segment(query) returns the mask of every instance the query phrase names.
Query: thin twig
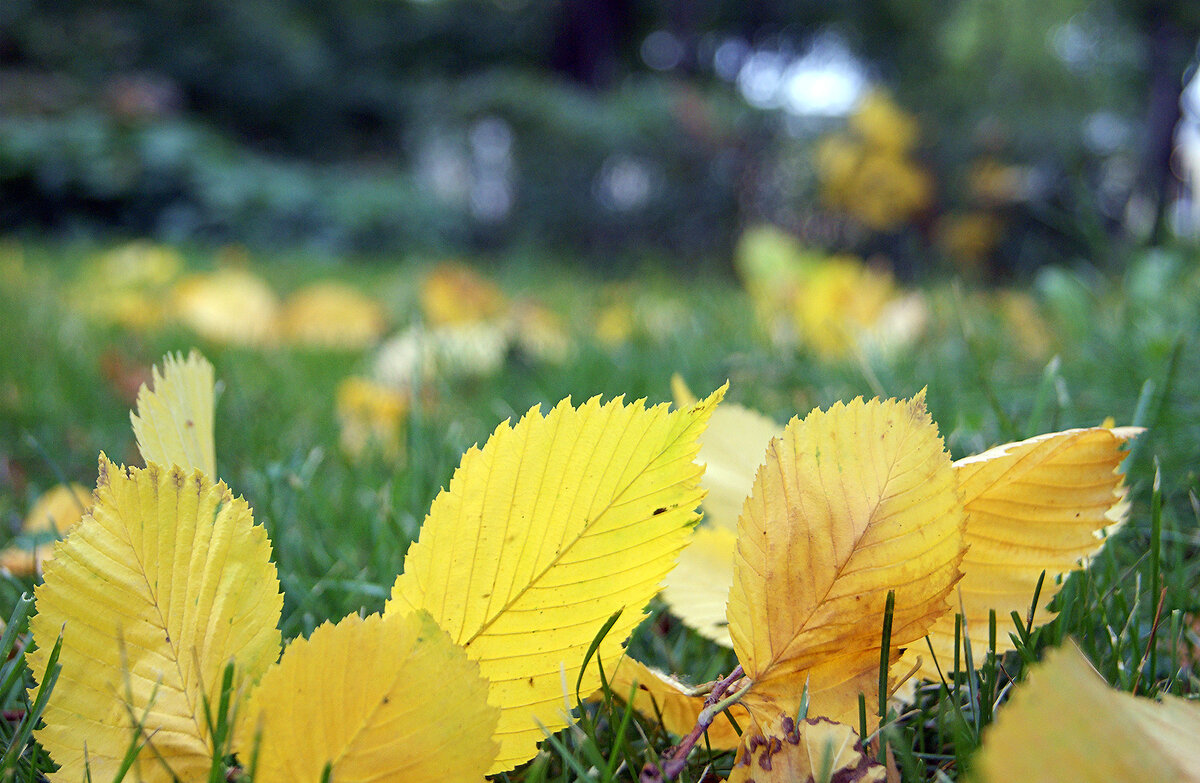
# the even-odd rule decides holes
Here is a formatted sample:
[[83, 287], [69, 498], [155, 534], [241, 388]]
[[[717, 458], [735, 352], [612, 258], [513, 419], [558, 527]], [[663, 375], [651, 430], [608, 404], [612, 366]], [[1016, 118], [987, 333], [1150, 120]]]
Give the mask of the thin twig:
[[660, 781], [673, 779], [686, 767], [687, 757], [700, 738], [711, 725], [718, 714], [739, 701], [749, 687], [742, 687], [727, 698], [723, 698], [732, 686], [745, 675], [740, 663], [728, 676], [715, 682], [698, 717], [696, 725], [682, 740], [679, 744], [665, 753], [659, 763], [650, 762], [643, 769], [640, 776], [641, 783], [656, 783]]

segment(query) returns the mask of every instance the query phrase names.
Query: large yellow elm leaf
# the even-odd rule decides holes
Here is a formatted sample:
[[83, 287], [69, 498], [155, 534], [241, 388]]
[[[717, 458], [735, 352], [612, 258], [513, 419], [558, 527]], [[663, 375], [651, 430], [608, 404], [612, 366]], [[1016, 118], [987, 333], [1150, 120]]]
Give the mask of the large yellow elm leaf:
[[697, 527], [690, 544], [680, 553], [678, 565], [669, 573], [660, 596], [673, 613], [701, 635], [727, 647], [732, 645], [729, 637], [726, 606], [733, 579], [734, 554], [737, 539], [734, 531], [724, 527], [701, 526]]
[[[697, 693], [671, 676], [625, 655], [620, 661], [616, 670], [609, 675], [609, 685], [613, 695], [623, 700], [633, 693], [633, 707], [651, 721], [660, 721], [666, 730], [678, 735], [686, 735], [696, 726], [706, 698], [705, 694]], [[710, 746], [719, 749], [733, 749], [738, 747], [741, 738], [726, 714], [718, 714], [706, 732]], [[744, 707], [734, 703], [728, 711], [743, 729], [750, 725], [750, 718]]]
[[866, 692], [869, 705], [877, 700], [871, 674], [879, 665], [882, 626], [888, 590], [896, 591], [891, 641], [895, 649], [923, 638], [932, 622], [946, 612], [946, 597], [959, 577], [964, 519], [950, 459], [925, 408], [923, 394], [910, 401], [855, 401], [793, 420], [771, 444], [739, 521], [734, 585], [729, 598], [728, 621], [734, 648], [753, 686], [742, 701], [756, 718], [769, 723], [781, 712], [794, 715], [807, 680], [810, 690], [810, 714], [857, 724], [857, 693]]
[[45, 678], [48, 654], [62, 631], [61, 670], [37, 738], [62, 769], [50, 777], [67, 782], [83, 779], [85, 758], [94, 780], [111, 780], [135, 733], [133, 720], [143, 720], [145, 743], [134, 771], [137, 779], [147, 781], [208, 780], [213, 747], [205, 716], [204, 700], [217, 707], [226, 662], [235, 661], [238, 691], [256, 680], [279, 655], [282, 599], [264, 528], [254, 525], [247, 503], [199, 472], [150, 464], [146, 469], [117, 467], [101, 454], [94, 508], [55, 549], [36, 594], [37, 613], [29, 624], [37, 648], [28, 658], [37, 681]]
[[982, 746], [972, 765], [975, 782], [998, 783], [1002, 781], [1101, 783], [1112, 781], [1171, 781], [1181, 783], [1200, 783], [1200, 704], [1165, 695], [1160, 703], [1111, 689], [1072, 642], [1047, 653], [1043, 662], [1032, 668], [1026, 681], [1015, 687], [1011, 700], [999, 710], [995, 721], [984, 733]]
[[806, 719], [798, 722], [788, 715], [782, 714], [766, 726], [756, 723], [749, 727], [730, 774], [729, 783], [812, 783], [834, 781], [841, 783], [882, 783], [886, 778], [886, 768], [866, 756], [858, 736], [850, 726], [821, 718]]
[[1127, 517], [1126, 487], [1118, 467], [1126, 455], [1121, 446], [1142, 430], [1129, 427], [1076, 429], [1041, 435], [1016, 443], [1008, 443], [953, 463], [967, 514], [965, 540], [969, 547], [962, 564], [963, 578], [949, 598], [948, 613], [930, 629], [929, 639], [937, 658], [936, 668], [923, 643], [909, 652], [922, 655], [921, 677], [937, 680], [939, 666], [945, 675], [953, 669], [955, 613], [964, 609], [975, 661], [982, 661], [988, 645], [990, 609], [997, 615], [997, 653], [1011, 650], [1012, 611], [1024, 618], [1028, 614], [1039, 577], [1046, 573], [1033, 623], [1036, 628], [1053, 618], [1046, 606], [1058, 592], [1064, 575], [1084, 566], [1102, 548], [1107, 534]]
[[[627, 406], [619, 399], [603, 405], [596, 397], [575, 410], [566, 399], [543, 417], [535, 406], [515, 427], [501, 423], [484, 447], [467, 451], [447, 490], [438, 495], [395, 584], [385, 612], [424, 609], [464, 647], [491, 684], [490, 702], [503, 710], [496, 733], [501, 748], [491, 773], [507, 770], [533, 757], [544, 726], [552, 730], [568, 725], [564, 709], [575, 686], [586, 650], [605, 621], [616, 611], [624, 610], [596, 653], [609, 671], [622, 653], [621, 646], [689, 538], [702, 494], [696, 440], [724, 391], [724, 387], [692, 408], [671, 412], [665, 404], [647, 409], [641, 401]], [[592, 664], [583, 677], [579, 693], [588, 695], [599, 686], [599, 670]]]
[[148, 464], [152, 462], [167, 467], [177, 465], [188, 471], [196, 468], [211, 478], [216, 476], [213, 427], [214, 409], [214, 385], [213, 366], [194, 349], [185, 360], [178, 354], [168, 354], [163, 361], [163, 369], [153, 368], [153, 391], [143, 384], [138, 393], [137, 412], [131, 414], [132, 425], [141, 455]]
[[[346, 617], [336, 625], [324, 623], [307, 638], [289, 644], [278, 664], [266, 671], [249, 704], [250, 722], [261, 730], [256, 780], [262, 783], [317, 783], [328, 764], [332, 780], [341, 783], [432, 781], [451, 783], [482, 780], [499, 747], [492, 738], [500, 710], [487, 704], [488, 687], [478, 668], [426, 612]], [[253, 752], [247, 741], [243, 758]]]

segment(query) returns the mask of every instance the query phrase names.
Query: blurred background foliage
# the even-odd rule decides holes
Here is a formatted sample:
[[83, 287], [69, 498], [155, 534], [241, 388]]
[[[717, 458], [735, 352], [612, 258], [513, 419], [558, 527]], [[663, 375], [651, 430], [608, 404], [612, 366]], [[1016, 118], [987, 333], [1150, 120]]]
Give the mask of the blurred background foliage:
[[1200, 27], [1200, 4], [1150, 0], [896, 0], [755, 2], [662, 0], [383, 0], [240, 2], [8, 0], [0, 4], [0, 232], [147, 235], [171, 241], [275, 247], [304, 245], [336, 254], [391, 252], [467, 253], [536, 246], [607, 269], [650, 259], [685, 268], [729, 269], [741, 227], [769, 221], [820, 250], [885, 259], [904, 277], [947, 266], [981, 277], [1003, 277], [1073, 257], [1103, 267], [1118, 264], [1124, 247], [1195, 233], [1198, 217], [1189, 191], [1197, 155], [1188, 93]]

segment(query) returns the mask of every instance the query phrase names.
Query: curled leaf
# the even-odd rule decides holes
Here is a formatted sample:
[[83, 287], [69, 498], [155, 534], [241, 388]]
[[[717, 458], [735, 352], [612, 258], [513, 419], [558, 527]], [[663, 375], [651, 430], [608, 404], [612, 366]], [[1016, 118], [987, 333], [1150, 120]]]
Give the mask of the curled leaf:
[[949, 600], [947, 613], [930, 629], [929, 640], [937, 659], [936, 667], [923, 643], [914, 652], [923, 653], [921, 675], [927, 679], [938, 680], [938, 667], [946, 675], [953, 667], [955, 644], [955, 613], [964, 610], [975, 661], [982, 661], [988, 645], [990, 611], [997, 613], [997, 654], [1014, 648], [1009, 633], [1012, 611], [1026, 618], [1041, 574], [1046, 572], [1032, 626], [1038, 627], [1053, 619], [1047, 606], [1057, 593], [1065, 575], [1084, 566], [1103, 546], [1107, 537], [1128, 515], [1127, 491], [1119, 467], [1125, 456], [1122, 445], [1141, 431], [1137, 428], [1087, 428], [1046, 434], [1015, 443], [1005, 444], [953, 463], [968, 517], [964, 535], [969, 548], [962, 562], [963, 578]]
[[[609, 679], [610, 691], [624, 701], [632, 692], [634, 708], [651, 721], [661, 721], [663, 728], [676, 735], [686, 735], [696, 726], [707, 694], [696, 691], [669, 675], [626, 656], [622, 659]], [[719, 749], [733, 749], [739, 746], [740, 737], [726, 713], [719, 713], [705, 734], [711, 747]], [[742, 706], [735, 704], [728, 711], [743, 729], [750, 725], [750, 716]]]

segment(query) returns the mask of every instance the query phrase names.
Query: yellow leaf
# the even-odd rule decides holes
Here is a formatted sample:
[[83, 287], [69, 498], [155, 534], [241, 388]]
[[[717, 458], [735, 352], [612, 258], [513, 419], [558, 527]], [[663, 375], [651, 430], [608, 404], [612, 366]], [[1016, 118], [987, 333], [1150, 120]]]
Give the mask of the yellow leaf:
[[213, 427], [214, 407], [214, 382], [212, 365], [194, 349], [185, 361], [179, 354], [168, 354], [163, 361], [163, 371], [153, 367], [153, 391], [142, 385], [138, 393], [137, 412], [131, 414], [132, 425], [143, 460], [165, 466], [179, 465], [187, 473], [195, 468], [211, 478], [216, 476]]
[[[767, 446], [781, 429], [775, 421], [761, 414], [734, 403], [723, 403], [714, 412], [707, 428], [701, 436], [699, 461], [706, 466], [702, 483], [707, 492], [703, 502], [705, 522], [736, 531], [738, 517], [752, 488], [757, 467], [761, 465]], [[676, 405], [682, 407], [694, 398], [679, 376], [672, 378], [672, 388]]]
[[734, 555], [737, 543], [736, 534], [728, 528], [700, 526], [696, 530], [689, 545], [680, 553], [678, 564], [668, 577], [660, 595], [673, 614], [701, 635], [725, 647], [731, 647], [726, 610], [729, 594], [733, 583]]
[[[53, 532], [61, 536], [67, 534], [92, 507], [92, 495], [81, 485], [72, 483], [56, 485], [41, 496], [27, 514], [21, 529], [22, 533], [40, 537]], [[17, 576], [29, 576], [42, 572], [45, 562], [53, 555], [51, 542], [36, 543], [30, 550], [14, 544], [0, 552], [0, 567]]]
[[278, 298], [267, 282], [247, 270], [235, 267], [229, 267], [205, 274], [194, 274], [179, 281], [172, 290], [171, 303], [174, 315], [178, 320], [204, 338], [214, 342], [241, 345], [258, 345], [272, 341], [275, 337], [279, 307]]
[[[661, 721], [663, 727], [674, 735], [686, 735], [695, 727], [706, 698], [705, 694], [696, 692], [676, 679], [625, 655], [609, 678], [610, 691], [624, 701], [633, 692], [633, 707], [644, 716], [653, 721]], [[718, 714], [706, 733], [710, 745], [717, 749], [733, 749], [739, 746], [740, 737], [723, 711]], [[743, 706], [736, 704], [728, 709], [743, 730], [750, 725], [750, 717]]]
[[[371, 781], [405, 783], [412, 781], [481, 781], [498, 748], [492, 737], [500, 710], [487, 704], [488, 686], [475, 663], [423, 612], [408, 614], [395, 612], [388, 615], [348, 616], [336, 625], [324, 623], [307, 639], [290, 643], [278, 664], [267, 671], [251, 699], [249, 713], [262, 732], [256, 779], [262, 783], [319, 782], [327, 763], [331, 770], [330, 780], [346, 783]], [[252, 748], [242, 751], [247, 759]]]
[[964, 609], [975, 662], [982, 661], [988, 647], [989, 611], [996, 610], [998, 654], [1013, 649], [1011, 612], [1027, 617], [1040, 574], [1046, 572], [1033, 625], [1040, 626], [1053, 619], [1047, 607], [1061, 586], [1062, 577], [1086, 564], [1103, 546], [1106, 535], [1129, 513], [1120, 465], [1125, 456], [1122, 445], [1141, 431], [1136, 428], [1088, 428], [1041, 435], [1021, 442], [1005, 444], [954, 463], [967, 515], [965, 539], [969, 547], [962, 564], [963, 578], [949, 598], [947, 614], [930, 629], [929, 639], [937, 658], [936, 667], [923, 643], [913, 650], [922, 657], [921, 677], [934, 680], [953, 669], [955, 614]]
[[308, 286], [292, 294], [286, 302], [279, 316], [279, 328], [282, 338], [295, 344], [319, 347], [358, 349], [364, 348], [378, 341], [384, 333], [386, 321], [383, 309], [379, 303], [350, 286], [335, 281], [322, 281]]
[[[670, 412], [666, 406], [625, 405], [619, 400], [602, 405], [596, 397], [575, 410], [566, 399], [543, 418], [535, 406], [515, 427], [501, 423], [485, 446], [467, 451], [447, 490], [436, 498], [417, 541], [410, 549], [385, 612], [426, 609], [479, 666], [491, 683], [490, 703], [503, 709], [496, 735], [502, 748], [490, 773], [508, 770], [532, 757], [543, 732], [538, 722], [552, 730], [565, 726], [583, 656], [605, 621], [617, 610], [624, 610], [596, 653], [609, 671], [621, 654], [621, 643], [642, 619], [642, 609], [658, 589], [690, 535], [701, 496], [696, 440], [723, 392], [723, 388], [692, 409]], [[599, 686], [598, 668], [593, 663], [584, 675], [579, 693], [587, 695]]]
[[1158, 703], [1109, 688], [1076, 647], [1072, 644], [1048, 652], [1043, 662], [1032, 668], [1026, 681], [1015, 688], [1011, 700], [999, 710], [995, 721], [984, 733], [982, 746], [973, 763], [974, 779], [983, 783], [1006, 781], [1096, 783], [1115, 781], [1171, 781], [1181, 783], [1200, 783], [1200, 704], [1168, 696]]
[[508, 304], [503, 294], [495, 284], [464, 264], [449, 262], [443, 262], [433, 269], [422, 285], [420, 298], [426, 321], [433, 326], [467, 323], [497, 318], [507, 310]]
[[765, 730], [757, 724], [750, 727], [745, 736], [729, 778], [729, 783], [809, 783], [835, 780], [839, 783], [873, 782], [882, 783], [886, 776], [886, 769], [866, 756], [856, 733], [849, 726], [822, 718], [809, 719], [798, 722], [786, 715], [779, 715]]
[[48, 654], [62, 631], [61, 671], [36, 738], [62, 768], [52, 778], [68, 781], [83, 780], [85, 759], [94, 780], [111, 780], [135, 734], [134, 720], [144, 720], [144, 746], [134, 769], [136, 779], [148, 781], [207, 780], [213, 754], [203, 703], [218, 704], [224, 668], [231, 659], [237, 664], [237, 688], [256, 680], [279, 654], [282, 599], [264, 528], [254, 525], [247, 503], [199, 473], [159, 467], [121, 469], [102, 455], [93, 511], [56, 547], [36, 596], [37, 613], [29, 624], [37, 648], [28, 658], [36, 681], [45, 679]]
[[855, 401], [793, 420], [769, 448], [739, 522], [734, 584], [727, 613], [734, 649], [754, 686], [742, 701], [755, 717], [765, 710], [767, 721], [775, 719], [775, 709], [794, 715], [807, 679], [811, 692], [811, 714], [857, 723], [857, 693], [864, 690], [869, 705], [877, 698], [869, 676], [877, 668], [887, 591], [896, 591], [891, 643], [897, 648], [923, 638], [930, 624], [945, 612], [946, 598], [959, 576], [964, 520], [950, 459], [924, 405], [923, 394], [910, 401]]
[[336, 412], [340, 427], [340, 444], [344, 452], [353, 459], [358, 459], [372, 447], [393, 460], [403, 454], [403, 424], [410, 407], [409, 395], [362, 377], [352, 376], [339, 383], [336, 393]]

